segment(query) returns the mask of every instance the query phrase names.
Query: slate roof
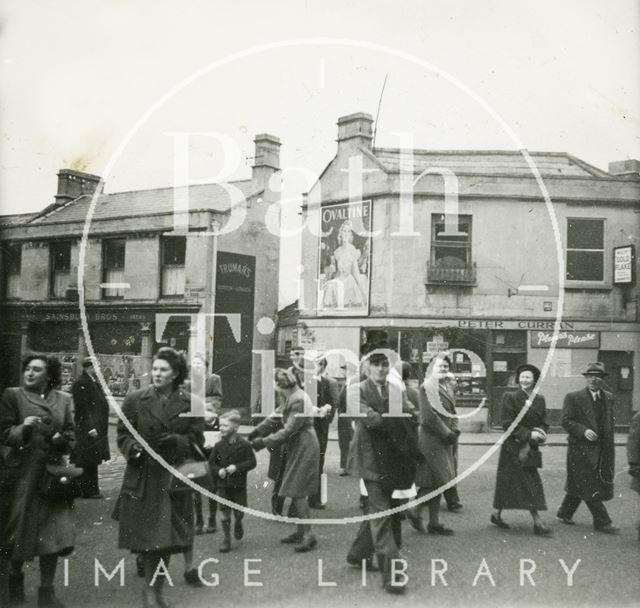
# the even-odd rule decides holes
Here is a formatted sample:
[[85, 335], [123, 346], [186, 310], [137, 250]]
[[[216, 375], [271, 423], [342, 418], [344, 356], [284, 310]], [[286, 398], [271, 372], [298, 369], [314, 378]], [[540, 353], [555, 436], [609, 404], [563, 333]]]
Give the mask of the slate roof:
[[[93, 221], [107, 219], [132, 217], [168, 213], [172, 213], [174, 209], [174, 191], [172, 187], [105, 194], [99, 195], [93, 214]], [[36, 224], [40, 225], [55, 223], [85, 221], [91, 202], [91, 196], [83, 195], [59, 207], [50, 206], [38, 214], [33, 214], [22, 223]], [[231, 196], [220, 184], [202, 184], [189, 186], [189, 206], [191, 211], [200, 210], [209, 210], [222, 212], [229, 211]], [[246, 199], [259, 194], [263, 191], [257, 190], [254, 182], [249, 179], [228, 183], [240, 190]]]
[[[519, 151], [474, 151], [452, 150], [413, 150], [413, 172], [418, 174], [428, 168], [439, 167], [449, 169], [457, 175], [472, 174], [481, 175], [520, 176], [532, 177], [532, 173], [524, 156]], [[543, 177], [555, 176], [576, 177], [613, 177], [612, 175], [566, 153], [540, 152], [528, 152]], [[409, 166], [397, 148], [375, 148], [372, 153], [387, 172], [397, 172], [401, 169], [409, 171]]]
[[38, 215], [38, 213], [28, 213], [24, 214], [0, 215], [0, 227], [9, 227], [22, 224], [27, 222]]

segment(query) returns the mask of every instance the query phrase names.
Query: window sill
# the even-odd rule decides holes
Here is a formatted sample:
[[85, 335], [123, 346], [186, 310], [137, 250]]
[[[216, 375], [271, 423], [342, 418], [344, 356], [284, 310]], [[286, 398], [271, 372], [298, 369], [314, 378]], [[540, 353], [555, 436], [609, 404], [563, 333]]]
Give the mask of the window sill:
[[611, 283], [604, 282], [590, 281], [585, 281], [565, 280], [565, 290], [576, 291], [584, 290], [595, 291], [611, 291], [613, 287]]

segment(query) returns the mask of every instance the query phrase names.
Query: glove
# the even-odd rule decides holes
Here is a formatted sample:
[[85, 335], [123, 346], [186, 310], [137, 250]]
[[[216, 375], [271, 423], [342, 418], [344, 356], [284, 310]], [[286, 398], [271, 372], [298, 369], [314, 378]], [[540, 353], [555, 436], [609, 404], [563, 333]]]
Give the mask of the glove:
[[258, 451], [266, 447], [265, 444], [264, 439], [260, 437], [258, 437], [254, 439], [254, 440], [250, 442], [251, 446], [254, 451]]
[[137, 443], [134, 443], [131, 448], [129, 454], [128, 463], [134, 465], [139, 465], [142, 461], [142, 456], [144, 452], [142, 446]]
[[259, 437], [259, 433], [258, 433], [257, 429], [255, 429], [249, 433], [248, 438], [248, 439], [250, 442]]

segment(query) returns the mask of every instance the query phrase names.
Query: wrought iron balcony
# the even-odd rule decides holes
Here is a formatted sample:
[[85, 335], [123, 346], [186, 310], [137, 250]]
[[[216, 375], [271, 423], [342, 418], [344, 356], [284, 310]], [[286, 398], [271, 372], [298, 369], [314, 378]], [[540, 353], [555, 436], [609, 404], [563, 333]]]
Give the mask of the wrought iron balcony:
[[442, 261], [435, 263], [430, 260], [427, 263], [427, 272], [426, 283], [440, 285], [457, 285], [472, 286], [476, 284], [476, 263], [460, 267], [442, 263]]

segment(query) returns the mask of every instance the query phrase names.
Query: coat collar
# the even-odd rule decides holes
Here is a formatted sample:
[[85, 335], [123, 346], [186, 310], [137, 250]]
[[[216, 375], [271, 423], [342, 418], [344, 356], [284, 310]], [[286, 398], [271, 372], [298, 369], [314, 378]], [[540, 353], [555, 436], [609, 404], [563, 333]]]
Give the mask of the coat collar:
[[40, 394], [21, 388], [25, 397], [30, 403], [39, 407], [49, 412], [51, 412], [57, 401], [56, 391], [53, 389], [44, 395], [44, 399]]
[[[596, 407], [592, 399], [590, 391], [585, 387], [582, 391], [582, 399], [579, 400], [579, 403], [593, 428], [595, 429], [597, 425], [596, 421], [595, 408]], [[606, 408], [606, 396], [602, 390], [603, 401]]]
[[164, 395], [152, 386], [144, 390], [140, 398], [140, 406], [146, 410], [151, 415], [166, 425], [174, 418], [184, 411], [189, 409], [189, 395], [182, 387], [175, 390], [167, 396]]

